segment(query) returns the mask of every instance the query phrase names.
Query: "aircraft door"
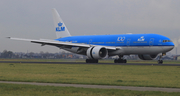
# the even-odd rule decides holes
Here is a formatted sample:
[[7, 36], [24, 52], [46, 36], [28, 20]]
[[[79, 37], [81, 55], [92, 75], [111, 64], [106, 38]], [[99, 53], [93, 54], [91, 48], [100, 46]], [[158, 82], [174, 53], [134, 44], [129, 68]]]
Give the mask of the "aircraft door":
[[149, 42], [149, 45], [152, 46], [153, 46], [154, 42], [154, 38], [151, 38]]
[[127, 39], [127, 46], [130, 46], [130, 43], [131, 39]]
[[92, 44], [92, 39], [90, 39], [89, 42], [89, 44]]
[[162, 45], [162, 40], [159, 40], [158, 45]]

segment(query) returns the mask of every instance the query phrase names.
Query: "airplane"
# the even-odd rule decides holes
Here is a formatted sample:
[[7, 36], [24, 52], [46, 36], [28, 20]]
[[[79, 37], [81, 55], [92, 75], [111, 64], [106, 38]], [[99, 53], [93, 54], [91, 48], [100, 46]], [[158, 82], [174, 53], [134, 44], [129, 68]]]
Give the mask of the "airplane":
[[160, 53], [160, 59], [158, 60], [158, 64], [162, 64], [163, 62], [161, 58], [162, 58], [162, 56], [166, 55], [167, 52], [172, 50], [174, 48], [174, 44], [169, 38], [162, 35], [156, 34], [126, 34], [106, 35], [96, 35], [76, 36], [71, 36], [71, 35], [68, 30], [60, 16], [55, 8], [52, 9], [53, 17], [57, 39], [52, 40], [42, 39], [36, 40], [32, 39], [28, 39], [18, 38], [8, 37], [9, 39], [18, 40], [28, 41], [34, 43], [41, 44], [41, 46], [47, 45], [54, 46], [67, 51], [78, 54], [85, 55], [89, 58], [87, 60], [86, 58], [86, 63], [98, 63], [98, 59], [103, 59], [107, 57], [118, 55], [120, 59], [116, 59], [115, 58], [114, 63], [127, 63], [127, 60], [122, 57], [125, 55], [129, 55], [134, 54], [138, 55], [139, 58], [143, 60], [152, 60], [156, 58]]

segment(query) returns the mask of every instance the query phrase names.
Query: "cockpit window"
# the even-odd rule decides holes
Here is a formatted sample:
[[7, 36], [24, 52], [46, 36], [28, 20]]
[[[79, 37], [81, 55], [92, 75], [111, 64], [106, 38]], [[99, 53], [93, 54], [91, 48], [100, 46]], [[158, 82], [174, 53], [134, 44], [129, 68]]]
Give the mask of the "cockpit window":
[[173, 42], [170, 40], [163, 40], [164, 44], [166, 42]]

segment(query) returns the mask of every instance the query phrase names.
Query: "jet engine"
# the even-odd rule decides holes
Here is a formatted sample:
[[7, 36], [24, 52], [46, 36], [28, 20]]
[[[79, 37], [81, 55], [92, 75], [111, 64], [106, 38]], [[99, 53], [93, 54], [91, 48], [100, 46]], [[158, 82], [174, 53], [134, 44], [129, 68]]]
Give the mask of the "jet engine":
[[138, 57], [142, 60], [151, 60], [155, 59], [157, 55], [138, 55]]
[[96, 47], [92, 47], [88, 48], [87, 53], [86, 51], [86, 55], [87, 55], [89, 59], [101, 59], [105, 57], [106, 57], [106, 56], [108, 53], [107, 49], [103, 47], [99, 46], [94, 46]]

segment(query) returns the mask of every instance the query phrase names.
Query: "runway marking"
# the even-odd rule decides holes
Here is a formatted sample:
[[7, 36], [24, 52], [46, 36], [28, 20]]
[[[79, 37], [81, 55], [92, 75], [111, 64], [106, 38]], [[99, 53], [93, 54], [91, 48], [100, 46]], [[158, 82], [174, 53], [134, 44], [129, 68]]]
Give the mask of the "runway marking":
[[119, 89], [128, 90], [143, 91], [156, 91], [171, 92], [180, 92], [180, 88], [164, 88], [148, 87], [141, 87], [125, 86], [118, 86], [102, 85], [92, 85], [76, 84], [69, 84], [53, 83], [43, 83], [27, 82], [21, 82], [5, 81], [0, 81], [0, 83], [4, 83], [15, 84], [27, 84], [31, 85], [46, 86], [54, 86], [69, 87], [75, 87], [88, 88], [92, 88], [107, 89]]

